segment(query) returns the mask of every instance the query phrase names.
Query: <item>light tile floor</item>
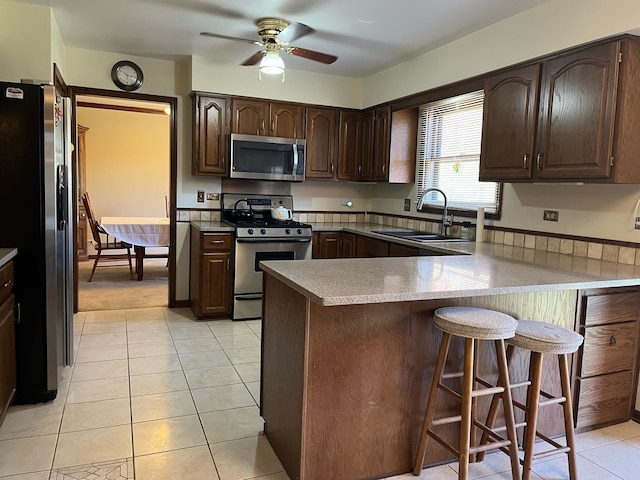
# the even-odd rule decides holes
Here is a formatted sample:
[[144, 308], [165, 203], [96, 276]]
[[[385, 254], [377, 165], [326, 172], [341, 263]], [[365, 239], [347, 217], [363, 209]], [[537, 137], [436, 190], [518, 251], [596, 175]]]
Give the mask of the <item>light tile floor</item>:
[[[260, 321], [222, 321], [196, 322], [188, 309], [159, 308], [152, 308], [78, 313], [75, 317], [76, 362], [73, 368], [65, 368], [58, 398], [46, 404], [11, 407], [0, 432], [0, 480], [69, 480], [73, 479], [150, 480], [290, 480], [262, 433], [263, 422], [258, 413], [260, 360]], [[577, 435], [578, 466], [581, 480], [640, 479], [640, 424], [628, 423]], [[471, 464], [470, 478], [511, 479], [507, 456], [499, 453], [488, 455], [483, 464]], [[564, 457], [534, 464], [532, 479], [568, 479]], [[456, 463], [423, 470], [421, 479], [457, 479]], [[411, 473], [388, 478], [417, 479]]]

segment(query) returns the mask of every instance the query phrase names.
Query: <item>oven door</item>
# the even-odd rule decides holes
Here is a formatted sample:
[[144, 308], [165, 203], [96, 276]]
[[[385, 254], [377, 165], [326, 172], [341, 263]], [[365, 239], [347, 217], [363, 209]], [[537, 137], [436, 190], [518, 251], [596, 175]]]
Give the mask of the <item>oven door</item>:
[[256, 241], [239, 239], [236, 241], [234, 296], [234, 320], [261, 318], [262, 310], [262, 273], [258, 262], [272, 260], [286, 260], [307, 259], [311, 258], [311, 252], [312, 244], [310, 239], [299, 239], [287, 241], [275, 240]]

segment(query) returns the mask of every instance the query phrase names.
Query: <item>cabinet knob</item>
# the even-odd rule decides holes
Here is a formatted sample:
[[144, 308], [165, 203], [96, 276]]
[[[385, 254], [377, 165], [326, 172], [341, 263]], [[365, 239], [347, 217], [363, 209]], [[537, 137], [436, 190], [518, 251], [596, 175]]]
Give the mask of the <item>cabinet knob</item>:
[[610, 339], [610, 343], [609, 341], [610, 346], [615, 346], [617, 342], [616, 339], [615, 335], [612, 335]]
[[9, 280], [3, 284], [3, 288], [5, 288], [9, 287], [12, 283], [12, 282], [13, 281]]

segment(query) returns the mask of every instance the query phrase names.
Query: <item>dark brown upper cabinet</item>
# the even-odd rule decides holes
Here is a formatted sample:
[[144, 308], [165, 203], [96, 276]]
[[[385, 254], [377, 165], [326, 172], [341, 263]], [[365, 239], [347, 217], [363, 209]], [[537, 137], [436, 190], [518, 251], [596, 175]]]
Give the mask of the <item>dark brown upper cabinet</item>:
[[[389, 169], [391, 136], [391, 106], [376, 108], [373, 112], [374, 116], [373, 121], [373, 133], [371, 141], [372, 143], [372, 157], [371, 180], [383, 182], [389, 180]], [[411, 160], [415, 161], [415, 158]]]
[[306, 110], [306, 178], [316, 180], [337, 180], [337, 162], [338, 110], [334, 108], [309, 106]]
[[640, 98], [637, 94], [637, 80], [640, 73], [640, 45], [634, 37], [624, 37], [557, 54], [539, 63], [498, 74], [487, 79], [485, 86], [485, 110], [480, 175], [481, 180], [504, 181], [577, 181], [605, 183], [640, 183], [640, 170], [637, 166], [637, 153], [640, 149]]
[[289, 138], [304, 138], [304, 105], [265, 101], [256, 99], [234, 98], [232, 102], [232, 132], [240, 134], [273, 136]]
[[228, 167], [229, 109], [230, 102], [229, 98], [210, 96], [196, 93], [193, 97], [194, 109], [192, 173], [199, 175], [226, 175]]

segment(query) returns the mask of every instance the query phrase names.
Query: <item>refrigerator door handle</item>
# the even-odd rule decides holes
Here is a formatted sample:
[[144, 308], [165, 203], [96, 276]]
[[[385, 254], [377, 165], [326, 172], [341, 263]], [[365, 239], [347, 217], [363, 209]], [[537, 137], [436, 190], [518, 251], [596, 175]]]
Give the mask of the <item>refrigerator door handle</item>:
[[58, 197], [57, 202], [57, 215], [58, 221], [57, 226], [58, 230], [64, 230], [67, 223], [66, 212], [66, 192], [65, 169], [65, 165], [59, 165], [57, 168], [57, 193]]

